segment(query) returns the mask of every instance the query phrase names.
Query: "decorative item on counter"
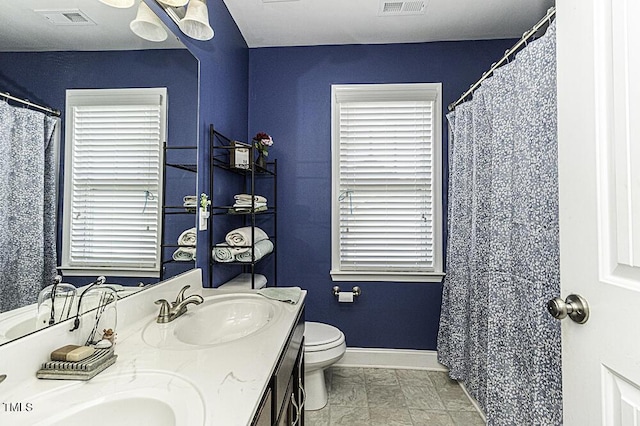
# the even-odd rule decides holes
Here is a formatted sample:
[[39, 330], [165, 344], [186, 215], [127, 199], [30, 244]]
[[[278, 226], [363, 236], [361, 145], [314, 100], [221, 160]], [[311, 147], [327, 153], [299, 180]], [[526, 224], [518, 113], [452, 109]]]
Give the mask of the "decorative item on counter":
[[113, 346], [113, 343], [110, 341], [106, 339], [102, 339], [104, 340], [101, 340], [94, 345], [93, 345], [95, 349], [105, 349], [109, 348]]
[[103, 329], [103, 333], [102, 340], [107, 340], [112, 343], [110, 344], [115, 344], [115, 339], [117, 334], [115, 333], [113, 329], [109, 328], [110, 329]]
[[37, 322], [36, 327], [39, 329], [49, 326], [64, 320], [70, 317], [72, 307], [75, 302], [77, 294], [76, 287], [70, 284], [62, 283], [62, 277], [57, 274], [54, 284], [48, 286], [41, 290], [38, 296], [37, 303]]
[[[79, 361], [59, 360], [52, 360], [43, 363], [41, 367], [36, 373], [36, 377], [40, 379], [71, 380], [88, 380], [116, 362], [117, 357], [114, 353], [113, 346], [106, 349], [95, 349], [91, 355]], [[55, 350], [54, 353], [66, 348]]]
[[268, 148], [273, 145], [273, 141], [272, 137], [267, 134], [268, 133], [260, 132], [254, 136], [252, 141], [254, 146], [258, 152], [258, 156], [255, 163], [259, 167], [266, 170], [266, 158], [268, 155]]
[[95, 352], [94, 348], [86, 346], [72, 345], [67, 345], [53, 351], [50, 356], [51, 361], [70, 361], [75, 362], [80, 361], [91, 356]]
[[99, 298], [95, 312], [94, 325], [85, 343], [86, 346], [95, 344], [99, 339], [96, 338], [96, 334], [101, 326], [106, 326], [113, 334], [113, 330], [117, 327], [117, 295], [113, 289], [105, 287], [100, 289], [94, 288], [92, 291], [98, 292]]

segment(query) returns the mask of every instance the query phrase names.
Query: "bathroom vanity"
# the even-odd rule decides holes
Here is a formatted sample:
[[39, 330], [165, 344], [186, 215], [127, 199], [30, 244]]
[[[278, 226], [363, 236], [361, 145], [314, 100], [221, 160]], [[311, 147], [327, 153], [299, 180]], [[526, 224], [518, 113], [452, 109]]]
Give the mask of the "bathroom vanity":
[[[0, 425], [73, 424], [111, 425], [115, 424], [200, 425], [303, 425], [304, 400], [303, 347], [305, 290], [296, 305], [265, 298], [250, 290], [232, 292], [218, 289], [202, 289], [200, 270], [193, 270], [122, 300], [118, 306], [118, 326], [115, 352], [118, 356], [116, 363], [89, 381], [61, 380], [37, 380], [34, 374], [53, 350], [67, 344], [83, 344], [93, 323], [83, 316], [80, 329], [71, 333], [68, 320], [0, 347], [0, 374], [8, 376], [0, 385]], [[159, 309], [154, 303], [158, 299], [173, 300], [184, 285], [191, 285], [186, 294], [201, 294], [205, 303], [189, 307], [185, 314], [166, 324], [156, 323]], [[240, 321], [228, 321], [228, 315], [239, 315]]]
[[263, 395], [260, 406], [253, 421], [255, 426], [280, 425], [304, 426], [304, 404], [305, 400], [304, 381], [304, 347], [303, 343], [304, 325], [304, 311], [301, 310], [285, 346], [282, 352], [268, 387]]

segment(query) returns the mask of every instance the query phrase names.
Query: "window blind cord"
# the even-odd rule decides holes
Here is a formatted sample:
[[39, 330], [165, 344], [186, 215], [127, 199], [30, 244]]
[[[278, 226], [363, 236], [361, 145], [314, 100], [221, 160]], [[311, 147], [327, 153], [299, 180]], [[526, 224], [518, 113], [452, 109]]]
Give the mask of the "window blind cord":
[[155, 198], [155, 196], [149, 191], [147, 190], [143, 193], [145, 193], [145, 199], [143, 208], [142, 213], [145, 213], [147, 205], [148, 200], [154, 200]]
[[346, 190], [341, 192], [338, 197], [338, 201], [343, 201], [344, 199], [348, 197], [349, 198], [349, 202], [350, 214], [353, 215], [352, 196], [353, 191], [348, 189]]

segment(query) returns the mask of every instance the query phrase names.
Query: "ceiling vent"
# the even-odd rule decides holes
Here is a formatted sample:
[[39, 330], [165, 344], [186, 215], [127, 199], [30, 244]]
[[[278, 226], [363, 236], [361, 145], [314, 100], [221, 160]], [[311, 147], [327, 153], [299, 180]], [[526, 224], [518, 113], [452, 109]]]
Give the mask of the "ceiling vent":
[[33, 10], [37, 13], [44, 17], [46, 20], [55, 25], [64, 26], [77, 26], [96, 25], [94, 21], [89, 18], [85, 13], [78, 9], [67, 9], [65, 10]]
[[378, 16], [390, 16], [413, 15], [420, 15], [425, 13], [426, 7], [426, 0], [412, 1], [390, 1], [382, 0], [379, 4]]

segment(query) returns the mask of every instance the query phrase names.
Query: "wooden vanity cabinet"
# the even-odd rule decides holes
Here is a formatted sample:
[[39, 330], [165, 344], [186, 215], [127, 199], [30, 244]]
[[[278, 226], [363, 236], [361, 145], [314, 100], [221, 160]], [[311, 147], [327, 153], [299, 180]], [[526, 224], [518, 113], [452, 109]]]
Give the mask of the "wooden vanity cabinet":
[[271, 426], [272, 410], [272, 395], [271, 388], [268, 388], [263, 398], [259, 408], [255, 419], [252, 425], [259, 426]]
[[304, 426], [304, 345], [303, 341], [304, 333], [304, 308], [300, 313], [284, 348], [281, 354], [267, 390], [262, 399], [260, 407], [251, 425], [258, 426], [268, 425], [275, 426]]

